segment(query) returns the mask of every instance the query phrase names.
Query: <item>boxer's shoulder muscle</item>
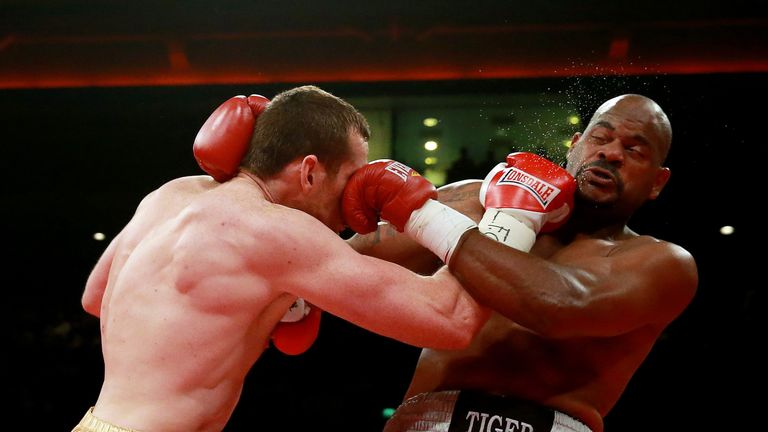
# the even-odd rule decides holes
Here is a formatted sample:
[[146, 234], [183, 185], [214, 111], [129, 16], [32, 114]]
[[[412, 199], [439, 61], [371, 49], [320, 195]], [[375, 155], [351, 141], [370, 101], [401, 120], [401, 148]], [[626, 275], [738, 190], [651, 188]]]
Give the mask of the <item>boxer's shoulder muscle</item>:
[[297, 271], [301, 265], [317, 263], [338, 252], [340, 248], [349, 249], [338, 235], [317, 219], [302, 211], [264, 201], [244, 206], [228, 206], [220, 213], [216, 214], [206, 223], [237, 246], [238, 252], [249, 259], [253, 265], [271, 273], [278, 273], [284, 275], [283, 270]]
[[693, 256], [683, 248], [673, 243], [645, 235], [633, 235], [617, 242], [607, 250], [606, 258], [610, 260], [611, 280], [622, 281], [625, 288], [635, 286], [634, 290], [642, 291], [650, 304], [655, 304], [653, 316], [658, 324], [665, 325], [680, 314], [693, 298], [698, 284], [697, 268]]
[[664, 284], [674, 287], [686, 305], [695, 292], [698, 282], [698, 273], [695, 260], [691, 253], [679, 245], [645, 235], [641, 235], [630, 240], [619, 246], [612, 252], [611, 256], [624, 259], [628, 256], [632, 256], [631, 261], [644, 263], [643, 268], [660, 280], [665, 280]]
[[695, 264], [690, 254], [679, 246], [647, 236], [633, 234], [617, 238], [595, 238], [588, 235], [578, 235], [572, 240], [562, 242], [556, 236], [542, 235], [532, 252], [556, 265], [559, 271], [583, 290], [584, 295], [579, 302], [584, 318], [577, 327], [573, 322], [564, 328], [571, 334], [609, 336], [624, 334], [645, 326], [661, 329], [681, 313], [693, 298], [698, 281]]
[[650, 261], [655, 261], [654, 264], [658, 269], [658, 273], [665, 273], [673, 268], [677, 271], [682, 272], [685, 277], [696, 279], [697, 270], [695, 260], [691, 254], [682, 247], [673, 243], [646, 235], [636, 235], [623, 241], [617, 242], [616, 246], [610, 250], [608, 256], [622, 258], [631, 255], [636, 256], [640, 259]]

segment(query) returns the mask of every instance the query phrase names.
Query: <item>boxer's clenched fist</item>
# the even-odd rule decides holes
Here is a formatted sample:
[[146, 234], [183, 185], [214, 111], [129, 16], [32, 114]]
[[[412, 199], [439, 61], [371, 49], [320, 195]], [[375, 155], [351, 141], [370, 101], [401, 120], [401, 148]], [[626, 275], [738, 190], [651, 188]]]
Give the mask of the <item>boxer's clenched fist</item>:
[[272, 333], [272, 343], [281, 352], [288, 355], [298, 355], [303, 353], [309, 349], [317, 338], [319, 330], [320, 320], [322, 312], [318, 307], [311, 305], [299, 297], [276, 326]]
[[361, 234], [369, 233], [376, 229], [379, 217], [387, 221], [399, 231], [405, 233], [431, 251], [447, 264], [461, 236], [468, 230], [476, 227], [475, 223], [466, 216], [436, 201], [437, 192], [434, 186], [412, 169], [398, 162], [389, 160], [373, 161], [356, 172], [351, 177], [344, 191], [342, 206], [344, 217], [350, 228]]
[[227, 180], [236, 174], [241, 161], [249, 147], [255, 124], [258, 117], [266, 108], [270, 100], [260, 95], [236, 96], [231, 98], [218, 107], [208, 118], [196, 136], [193, 147], [193, 153], [200, 167], [217, 181], [222, 182]]
[[399, 231], [403, 231], [413, 211], [421, 207], [430, 198], [437, 199], [437, 192], [435, 186], [409, 167], [399, 162], [390, 160], [376, 160], [358, 170], [350, 177], [344, 192], [342, 206], [344, 218], [349, 227], [357, 233], [364, 234], [375, 231], [379, 218], [387, 221]]
[[566, 170], [554, 163], [536, 154], [519, 152], [508, 155], [506, 162], [499, 163], [486, 177], [480, 190], [480, 200], [486, 210], [479, 226], [482, 233], [517, 249], [527, 251], [532, 247], [538, 233], [553, 231], [566, 222], [573, 209], [576, 184], [574, 179]]

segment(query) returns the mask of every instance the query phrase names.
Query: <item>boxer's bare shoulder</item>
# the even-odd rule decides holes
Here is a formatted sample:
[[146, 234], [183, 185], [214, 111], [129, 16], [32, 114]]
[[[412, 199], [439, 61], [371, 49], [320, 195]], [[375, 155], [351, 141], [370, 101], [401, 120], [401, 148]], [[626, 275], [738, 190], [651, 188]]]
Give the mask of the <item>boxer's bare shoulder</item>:
[[616, 335], [647, 325], [663, 328], [688, 305], [695, 293], [698, 281], [696, 265], [693, 256], [680, 246], [648, 236], [631, 233], [613, 238], [597, 238], [587, 235], [579, 235], [565, 244], [561, 244], [554, 235], [543, 235], [532, 250], [532, 254], [545, 258], [557, 266], [558, 272], [584, 289], [583, 311], [588, 311], [583, 320], [562, 322], [562, 329], [570, 334], [594, 336]]
[[698, 272], [694, 258], [687, 250], [673, 243], [661, 240], [648, 236], [638, 236], [626, 241], [622, 242], [610, 252], [609, 257], [613, 258], [618, 267], [617, 273], [624, 269], [626, 275], [634, 275], [647, 281], [645, 293], [654, 293], [660, 298], [659, 307], [653, 308], [652, 312], [660, 324], [665, 326], [683, 311], [692, 299], [698, 286]]

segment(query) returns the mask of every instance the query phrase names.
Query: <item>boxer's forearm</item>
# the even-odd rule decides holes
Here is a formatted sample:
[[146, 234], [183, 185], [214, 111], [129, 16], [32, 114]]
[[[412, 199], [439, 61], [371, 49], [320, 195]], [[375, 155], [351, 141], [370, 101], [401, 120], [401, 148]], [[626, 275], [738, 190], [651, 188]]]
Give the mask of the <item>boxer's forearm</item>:
[[568, 283], [569, 279], [562, 274], [550, 263], [530, 254], [513, 249], [484, 236], [475, 229], [466, 233], [460, 241], [449, 267], [466, 291], [480, 303], [490, 307], [500, 314], [542, 335], [549, 335], [560, 330], [555, 328], [557, 323], [562, 321], [560, 314], [566, 310], [565, 305], [571, 302], [575, 290]]
[[432, 253], [407, 236], [398, 232], [388, 224], [380, 224], [375, 232], [363, 235], [356, 234], [346, 242], [359, 253], [381, 259], [398, 264], [420, 274], [428, 275], [434, 273], [443, 263]]

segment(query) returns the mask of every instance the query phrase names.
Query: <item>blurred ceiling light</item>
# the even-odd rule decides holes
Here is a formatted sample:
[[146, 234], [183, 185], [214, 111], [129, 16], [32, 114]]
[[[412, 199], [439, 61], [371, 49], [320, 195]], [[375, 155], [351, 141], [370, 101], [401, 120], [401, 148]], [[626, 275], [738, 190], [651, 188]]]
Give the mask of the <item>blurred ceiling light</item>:
[[430, 157], [425, 158], [424, 163], [427, 165], [435, 165], [438, 161], [438, 159], [439, 158], [430, 156]]
[[576, 125], [580, 124], [580, 118], [576, 115], [572, 115], [568, 117], [568, 122], [572, 125]]
[[720, 233], [723, 235], [729, 235], [733, 234], [735, 230], [733, 226], [732, 226], [727, 225], [720, 228]]
[[423, 119], [423, 125], [427, 127], [433, 127], [437, 125], [439, 121], [437, 118], [430, 117]]
[[100, 232], [97, 232], [93, 234], [93, 239], [97, 241], [101, 241], [105, 240], [106, 237], [105, 234], [104, 234]]
[[563, 146], [567, 148], [570, 148], [572, 143], [571, 140], [572, 139], [566, 139], [562, 141]]
[[437, 142], [433, 140], [430, 140], [426, 142], [425, 141], [424, 148], [429, 151], [433, 151], [437, 149], [438, 148], [438, 144]]

